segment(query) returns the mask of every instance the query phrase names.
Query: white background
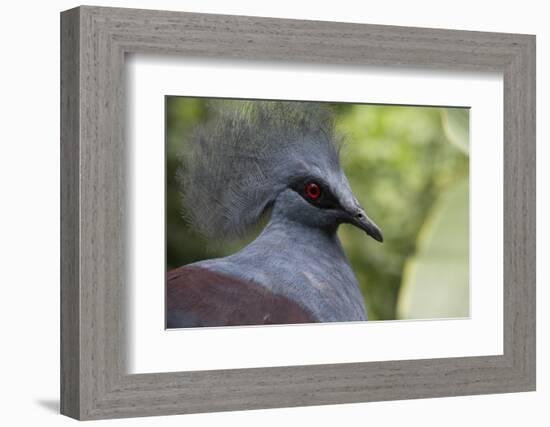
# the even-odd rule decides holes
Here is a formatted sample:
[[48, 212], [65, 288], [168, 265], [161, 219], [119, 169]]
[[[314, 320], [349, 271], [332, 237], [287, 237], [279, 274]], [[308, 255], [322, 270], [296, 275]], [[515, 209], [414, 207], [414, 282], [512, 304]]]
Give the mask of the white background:
[[[129, 372], [136, 373], [299, 365], [502, 354], [502, 249], [503, 205], [502, 76], [497, 73], [457, 73], [365, 67], [351, 71], [345, 67], [293, 66], [268, 63], [201, 60], [134, 54], [127, 62], [128, 92], [128, 135], [131, 192], [128, 219], [131, 225], [129, 298]], [[470, 318], [417, 321], [340, 323], [305, 325], [220, 328], [195, 328], [168, 332], [164, 330], [164, 293], [161, 285], [165, 278], [164, 145], [165, 124], [164, 107], [166, 94], [273, 99], [298, 99], [389, 104], [470, 106], [470, 200], [471, 204], [470, 227], [470, 287], [471, 307]], [[222, 358], [217, 351], [203, 351], [214, 346], [225, 349]]]
[[[0, 312], [2, 328], [1, 420], [3, 425], [67, 425], [73, 421], [57, 415], [58, 398], [59, 258], [59, 11], [78, 5], [70, 1], [11, 3], [3, 4], [1, 85], [0, 168], [2, 204], [0, 211], [1, 282], [3, 289]], [[548, 365], [550, 293], [544, 287], [550, 277], [544, 261], [550, 256], [548, 222], [543, 220], [550, 216], [547, 186], [550, 172], [542, 166], [550, 161], [548, 144], [549, 126], [542, 120], [550, 115], [548, 84], [550, 65], [548, 14], [542, 1], [528, 0], [517, 2], [466, 0], [449, 3], [422, 0], [373, 2], [267, 1], [222, 0], [158, 1], [96, 1], [103, 5], [281, 17], [493, 31], [537, 33], [538, 111], [538, 216], [538, 282], [538, 392], [314, 407], [109, 421], [109, 425], [239, 426], [314, 425], [320, 426], [351, 425], [463, 426], [488, 424], [502, 426], [545, 426], [549, 424], [550, 380]]]

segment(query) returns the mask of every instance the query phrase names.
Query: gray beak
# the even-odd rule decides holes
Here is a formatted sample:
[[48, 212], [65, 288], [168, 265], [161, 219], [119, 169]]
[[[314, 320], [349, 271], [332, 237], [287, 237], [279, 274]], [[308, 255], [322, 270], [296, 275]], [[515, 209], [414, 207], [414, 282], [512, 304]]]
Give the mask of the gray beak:
[[366, 232], [370, 236], [379, 242], [383, 242], [383, 237], [382, 233], [380, 229], [366, 214], [363, 209], [360, 209], [348, 214], [350, 214], [349, 224], [352, 224]]

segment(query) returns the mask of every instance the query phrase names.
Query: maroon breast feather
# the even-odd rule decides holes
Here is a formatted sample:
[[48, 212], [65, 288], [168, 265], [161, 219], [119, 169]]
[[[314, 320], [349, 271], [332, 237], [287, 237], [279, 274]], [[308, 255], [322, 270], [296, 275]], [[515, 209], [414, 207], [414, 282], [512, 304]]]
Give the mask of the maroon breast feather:
[[166, 328], [179, 328], [205, 326], [226, 326], [309, 323], [317, 321], [305, 308], [295, 302], [283, 296], [275, 294], [269, 290], [254, 283], [235, 278], [199, 267], [184, 266], [168, 272], [166, 290]]

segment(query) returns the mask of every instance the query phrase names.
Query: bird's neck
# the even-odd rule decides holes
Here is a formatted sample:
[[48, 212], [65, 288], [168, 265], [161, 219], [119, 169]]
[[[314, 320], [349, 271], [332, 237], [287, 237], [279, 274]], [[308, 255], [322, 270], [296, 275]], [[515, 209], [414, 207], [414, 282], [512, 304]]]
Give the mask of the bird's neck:
[[280, 215], [273, 215], [269, 223], [257, 239], [238, 253], [232, 256], [228, 272], [234, 272], [247, 279], [268, 288], [275, 293], [290, 298], [309, 310], [320, 321], [337, 321], [366, 320], [366, 313], [363, 300], [357, 281], [337, 236], [335, 228], [320, 228], [308, 226], [288, 219]]
[[351, 274], [355, 283], [355, 278], [336, 232], [336, 226], [328, 228], [312, 227], [289, 219], [282, 215], [273, 215], [261, 234], [250, 244], [233, 256], [236, 261], [240, 262], [251, 259], [256, 260], [263, 259], [262, 268], [271, 268], [274, 276], [278, 269], [291, 267], [293, 272], [300, 275], [309, 269], [314, 270], [316, 275], [322, 275], [337, 271]]
[[199, 262], [197, 266], [252, 282], [293, 300], [309, 311], [317, 321], [347, 321], [366, 320], [366, 311], [357, 281], [336, 234], [336, 226], [332, 229], [310, 227], [279, 215], [272, 215], [268, 225], [254, 241], [237, 253], [227, 257]]
[[276, 212], [275, 211], [269, 222], [257, 239], [258, 242], [262, 242], [275, 241], [284, 242], [290, 245], [294, 244], [310, 246], [322, 245], [322, 247], [333, 246], [343, 252], [336, 232], [337, 226], [321, 228], [307, 225], [288, 218]]

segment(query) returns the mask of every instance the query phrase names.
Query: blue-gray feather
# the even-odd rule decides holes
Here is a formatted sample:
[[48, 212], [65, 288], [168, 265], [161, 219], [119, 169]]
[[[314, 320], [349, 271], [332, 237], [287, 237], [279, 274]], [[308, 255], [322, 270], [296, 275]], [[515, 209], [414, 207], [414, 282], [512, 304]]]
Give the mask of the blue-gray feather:
[[182, 166], [178, 174], [188, 218], [197, 230], [209, 238], [221, 239], [241, 237], [254, 225], [292, 178], [317, 164], [320, 170], [329, 168], [339, 170], [338, 151], [341, 139], [335, 132], [333, 118], [329, 109], [317, 103], [259, 101], [245, 102], [217, 101], [211, 108], [211, 119], [194, 130], [186, 151], [182, 157]]
[[284, 296], [298, 303], [320, 322], [343, 321], [358, 321], [367, 320], [366, 308], [354, 274], [335, 233], [321, 228], [306, 228], [302, 225], [286, 218], [280, 211], [286, 206], [278, 199], [269, 224], [256, 240], [235, 254], [228, 257], [201, 261], [192, 265], [259, 284], [276, 294]]
[[[191, 223], [206, 236], [218, 239], [240, 236], [256, 223], [268, 207], [272, 207], [269, 223], [255, 241], [237, 253], [227, 257], [202, 261], [192, 266], [261, 286], [276, 295], [283, 296], [298, 304], [318, 322], [367, 320], [366, 309], [357, 281], [336, 234], [337, 228], [341, 223], [350, 221], [350, 215], [355, 212], [364, 214], [353, 194], [347, 179], [340, 166], [338, 157], [341, 138], [337, 135], [330, 109], [320, 104], [299, 102], [255, 102], [243, 106], [227, 103], [212, 112], [211, 119], [194, 132], [188, 152], [184, 158], [180, 174], [185, 204]], [[323, 183], [338, 201], [337, 208], [322, 209], [307, 201], [291, 185], [300, 176]]]

